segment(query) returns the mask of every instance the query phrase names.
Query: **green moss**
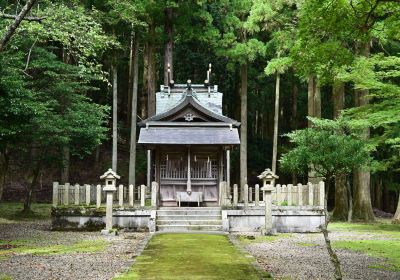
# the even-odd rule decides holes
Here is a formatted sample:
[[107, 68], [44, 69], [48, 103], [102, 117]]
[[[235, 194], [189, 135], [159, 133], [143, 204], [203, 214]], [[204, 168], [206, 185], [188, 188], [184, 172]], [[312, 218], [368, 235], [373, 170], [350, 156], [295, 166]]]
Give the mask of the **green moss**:
[[400, 239], [400, 224], [391, 224], [389, 219], [381, 219], [374, 223], [356, 223], [334, 222], [330, 223], [328, 229], [334, 231], [354, 231], [362, 233], [366, 233], [380, 235], [385, 235], [385, 237], [392, 238]]
[[273, 242], [283, 238], [288, 238], [292, 236], [290, 233], [280, 233], [276, 235], [266, 236], [246, 236], [242, 235], [238, 237], [238, 240], [243, 244], [257, 243], [268, 242]]
[[[8, 250], [1, 251], [0, 257], [7, 257], [10, 253], [19, 254], [44, 255], [66, 254], [73, 253], [89, 253], [103, 251], [109, 243], [104, 240], [84, 240], [71, 244], [64, 245], [42, 246], [34, 246], [31, 244], [24, 242], [19, 244], [24, 244]], [[8, 243], [17, 242], [17, 240], [11, 241]]]
[[0, 280], [12, 280], [12, 277], [7, 275], [1, 274], [0, 275]]
[[1, 202], [0, 205], [0, 218], [7, 220], [17, 220], [15, 221], [27, 220], [46, 219], [50, 218], [51, 208], [51, 204], [40, 204], [36, 203], [32, 204], [32, 212], [23, 212], [23, 203], [19, 203]]
[[158, 279], [162, 280], [169, 279], [233, 279], [270, 279], [270, 275], [266, 272], [257, 270], [252, 264], [253, 259], [243, 255], [229, 241], [227, 236], [222, 235], [200, 234], [161, 234], [154, 236], [142, 254], [137, 259], [131, 270], [126, 273], [115, 278], [119, 280], [128, 279]]
[[358, 240], [356, 241], [337, 241], [333, 242], [333, 246], [336, 248], [346, 249], [358, 251], [362, 252], [374, 257], [379, 257], [387, 259], [383, 264], [381, 263], [374, 264], [370, 267], [377, 268], [398, 271], [400, 271], [400, 244], [399, 240]]

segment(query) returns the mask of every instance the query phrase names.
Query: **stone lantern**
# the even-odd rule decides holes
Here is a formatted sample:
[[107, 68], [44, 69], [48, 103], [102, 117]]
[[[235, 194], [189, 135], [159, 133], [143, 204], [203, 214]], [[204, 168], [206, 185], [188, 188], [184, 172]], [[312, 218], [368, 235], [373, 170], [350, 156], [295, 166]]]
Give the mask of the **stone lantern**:
[[109, 234], [111, 229], [112, 229], [113, 224], [112, 219], [113, 213], [112, 215], [113, 207], [113, 194], [116, 190], [116, 180], [121, 178], [120, 177], [120, 176], [115, 173], [112, 169], [108, 169], [100, 178], [105, 180], [105, 187], [102, 189], [105, 191], [106, 195], [106, 227], [102, 232], [102, 233]]
[[275, 180], [279, 178], [278, 176], [273, 173], [270, 169], [266, 169], [257, 177], [263, 181], [263, 186], [261, 189], [263, 192], [264, 201], [265, 205], [265, 227], [263, 231], [263, 235], [270, 235], [274, 233], [272, 227], [272, 191], [274, 191]]

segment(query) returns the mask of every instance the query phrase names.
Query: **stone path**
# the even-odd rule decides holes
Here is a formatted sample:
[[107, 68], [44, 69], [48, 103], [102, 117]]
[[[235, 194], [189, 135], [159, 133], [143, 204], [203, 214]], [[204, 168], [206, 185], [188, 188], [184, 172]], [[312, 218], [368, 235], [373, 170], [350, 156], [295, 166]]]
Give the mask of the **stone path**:
[[[257, 243], [251, 243], [245, 246], [248, 252], [255, 257], [260, 265], [270, 272], [275, 279], [333, 279], [333, 268], [330, 262], [323, 238], [321, 234], [292, 234], [283, 238], [272, 241]], [[400, 272], [370, 268], [370, 266], [384, 261], [383, 259], [374, 258], [364, 254], [349, 250], [338, 250], [336, 251], [341, 262], [344, 279], [400, 279]], [[339, 240], [352, 240], [373, 239], [377, 236], [366, 233], [350, 232], [331, 232], [330, 237], [332, 241]]]
[[150, 235], [147, 233], [123, 233], [116, 237], [104, 237], [98, 232], [53, 232], [49, 231], [50, 223], [46, 221], [37, 222], [3, 223], [0, 222], [0, 241], [11, 240], [22, 242], [26, 242], [29, 246], [42, 247], [57, 245], [66, 245], [85, 240], [106, 240], [109, 244], [106, 249], [98, 252], [88, 253], [75, 253], [48, 255], [15, 254], [2, 260], [0, 247], [0, 277], [6, 275], [15, 280], [21, 279], [30, 279], [34, 280], [39, 279], [80, 279], [84, 280], [103, 279], [110, 279], [119, 272], [123, 271], [131, 266], [139, 250], [147, 241]]

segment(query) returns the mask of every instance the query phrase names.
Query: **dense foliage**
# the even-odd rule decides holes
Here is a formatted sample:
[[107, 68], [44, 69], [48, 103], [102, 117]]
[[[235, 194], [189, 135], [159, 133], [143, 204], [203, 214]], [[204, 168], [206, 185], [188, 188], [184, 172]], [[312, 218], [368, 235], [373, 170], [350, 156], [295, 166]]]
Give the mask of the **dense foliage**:
[[[246, 141], [248, 180], [250, 184], [255, 183], [260, 172], [271, 165], [274, 124], [274, 98], [279, 96], [278, 156], [284, 154], [277, 171], [282, 181], [305, 181], [311, 164], [321, 176], [334, 176], [342, 172], [348, 178], [360, 172], [359, 167], [372, 172], [372, 177], [362, 177], [369, 182], [353, 183], [355, 192], [360, 184], [371, 192], [372, 206], [393, 212], [399, 191], [400, 97], [400, 4], [394, 0], [349, 1], [291, 0], [156, 1], [40, 0], [27, 15], [40, 20], [23, 20], [0, 55], [0, 199], [9, 168], [18, 169], [25, 179], [25, 184], [35, 186], [37, 175], [55, 166], [64, 170], [71, 165], [76, 178], [81, 178], [78, 171], [82, 157], [98, 162], [100, 149], [110, 151], [109, 139], [112, 74], [118, 71], [118, 139], [120, 150], [128, 151], [134, 76], [138, 76], [138, 117], [147, 118], [157, 86], [163, 83], [167, 50], [172, 48], [173, 78], [178, 84], [190, 79], [197, 84], [204, 81], [208, 64], [212, 63], [212, 79], [224, 94], [224, 114], [241, 121], [245, 124]], [[22, 8], [24, 2], [0, 0], [0, 36], [4, 35], [13, 18]], [[232, 180], [238, 183], [243, 152], [238, 150], [232, 153]], [[139, 181], [144, 179], [145, 157], [139, 146], [136, 170]], [[125, 153], [120, 153], [119, 169], [124, 181], [128, 174]], [[370, 200], [354, 206], [372, 210]], [[317, 120], [309, 121], [306, 116], [332, 120], [340, 115], [340, 121]], [[108, 167], [110, 160], [106, 152], [101, 167]], [[138, 60], [139, 73], [133, 73], [134, 60]], [[139, 45], [138, 56], [134, 56], [134, 41]], [[275, 92], [275, 84], [280, 84], [279, 95]], [[343, 130], [343, 123], [352, 131]]]

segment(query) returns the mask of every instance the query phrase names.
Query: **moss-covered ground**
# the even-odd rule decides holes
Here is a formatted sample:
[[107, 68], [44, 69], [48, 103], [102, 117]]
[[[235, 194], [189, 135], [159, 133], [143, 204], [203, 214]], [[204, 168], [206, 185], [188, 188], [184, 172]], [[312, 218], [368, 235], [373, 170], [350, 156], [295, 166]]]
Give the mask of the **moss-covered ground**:
[[386, 258], [386, 263], [373, 265], [371, 267], [391, 270], [400, 271], [400, 224], [391, 224], [389, 220], [378, 220], [377, 222], [365, 224], [366, 223], [331, 223], [328, 230], [343, 232], [355, 232], [361, 234], [367, 234], [370, 238], [363, 240], [339, 240], [333, 242], [333, 246], [336, 248], [352, 250], [358, 251], [374, 257]]
[[62, 245], [40, 246], [36, 245], [28, 240], [18, 240], [10, 241], [0, 240], [0, 248], [3, 247], [0, 251], [0, 260], [5, 259], [12, 255], [18, 254], [41, 255], [69, 254], [72, 253], [91, 253], [95, 252], [104, 251], [109, 242], [102, 240], [83, 240], [72, 244]]
[[270, 279], [270, 275], [267, 272], [256, 269], [253, 265], [254, 260], [252, 257], [243, 255], [229, 240], [227, 236], [223, 235], [201, 234], [160, 234], [153, 237], [144, 251], [136, 260], [132, 268], [126, 273], [115, 278], [119, 280], [130, 279], [158, 279], [162, 280], [171, 279], [228, 279], [232, 280], [239, 279]]
[[0, 202], [0, 219], [19, 221], [28, 220], [46, 219], [50, 218], [51, 212], [51, 204], [40, 203], [32, 203], [32, 212], [23, 212], [23, 203], [5, 202]]

